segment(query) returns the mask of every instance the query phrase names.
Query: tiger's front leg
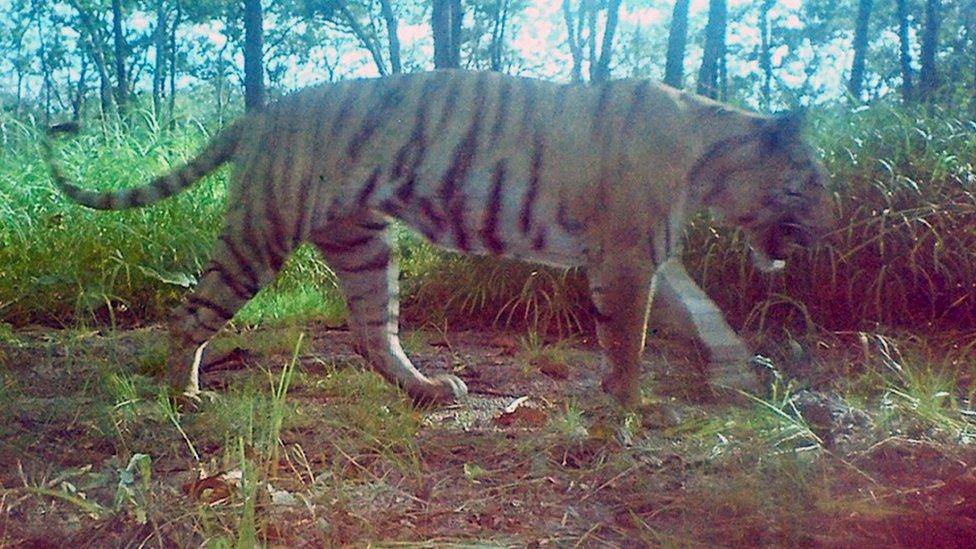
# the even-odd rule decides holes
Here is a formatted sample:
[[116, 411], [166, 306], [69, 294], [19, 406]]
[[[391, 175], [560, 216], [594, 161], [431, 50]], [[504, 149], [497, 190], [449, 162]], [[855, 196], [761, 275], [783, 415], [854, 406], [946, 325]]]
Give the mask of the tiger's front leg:
[[331, 223], [313, 235], [313, 241], [336, 273], [347, 301], [350, 328], [356, 340], [357, 350], [382, 377], [404, 389], [413, 400], [419, 403], [448, 403], [456, 401], [468, 393], [463, 381], [451, 374], [429, 378], [415, 368], [405, 354], [398, 339], [399, 302], [398, 297], [398, 268], [392, 252], [385, 221], [380, 215], [368, 215]]
[[588, 275], [595, 312], [598, 338], [604, 353], [604, 361], [609, 365], [609, 371], [602, 383], [603, 390], [611, 395], [625, 408], [636, 408], [640, 403], [639, 378], [641, 359], [645, 343], [646, 327], [652, 291], [653, 269], [647, 262], [624, 259], [607, 258], [599, 264], [588, 267]]

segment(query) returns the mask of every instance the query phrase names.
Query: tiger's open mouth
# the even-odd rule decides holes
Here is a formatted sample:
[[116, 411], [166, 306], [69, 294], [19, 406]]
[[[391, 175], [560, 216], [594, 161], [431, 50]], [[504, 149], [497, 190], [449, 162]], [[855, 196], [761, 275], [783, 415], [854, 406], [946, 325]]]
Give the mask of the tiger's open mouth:
[[791, 219], [783, 219], [752, 236], [759, 238], [751, 238], [751, 248], [754, 265], [762, 272], [772, 272], [784, 269], [789, 252], [795, 247], [805, 247], [811, 244], [812, 236], [804, 226]]

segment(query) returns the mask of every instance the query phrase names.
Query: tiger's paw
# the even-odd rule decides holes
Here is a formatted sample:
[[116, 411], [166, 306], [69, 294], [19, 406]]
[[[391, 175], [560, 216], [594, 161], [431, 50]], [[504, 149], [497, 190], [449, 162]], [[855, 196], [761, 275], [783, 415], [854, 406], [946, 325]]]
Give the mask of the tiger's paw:
[[193, 391], [187, 390], [172, 396], [175, 403], [176, 410], [182, 413], [196, 413], [202, 411], [207, 405], [216, 402], [219, 398], [219, 394], [213, 391], [195, 390]]
[[418, 394], [412, 395], [415, 402], [421, 405], [436, 405], [451, 404], [462, 401], [467, 397], [468, 391], [466, 384], [456, 376], [447, 374], [431, 377], [431, 384]]

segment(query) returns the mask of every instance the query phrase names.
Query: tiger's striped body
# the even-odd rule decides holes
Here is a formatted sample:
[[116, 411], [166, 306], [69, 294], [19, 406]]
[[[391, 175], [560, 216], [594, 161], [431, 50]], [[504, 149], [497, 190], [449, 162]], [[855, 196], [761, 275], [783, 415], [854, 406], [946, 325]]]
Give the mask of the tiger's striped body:
[[655, 268], [675, 253], [685, 217], [702, 207], [711, 207], [728, 221], [758, 232], [757, 256], [768, 259], [765, 247], [779, 255], [796, 228], [824, 226], [826, 194], [815, 159], [798, 141], [789, 122], [727, 109], [716, 103], [644, 81], [619, 81], [598, 87], [560, 85], [496, 74], [447, 71], [341, 83], [303, 90], [229, 126], [189, 165], [144, 187], [113, 193], [91, 193], [69, 184], [52, 161], [56, 182], [74, 199], [91, 207], [113, 209], [145, 205], [179, 191], [221, 163], [234, 162], [225, 226], [198, 287], [176, 313], [171, 328], [170, 381], [176, 388], [196, 393], [201, 348], [246, 301], [273, 278], [289, 254], [302, 242], [313, 242], [336, 272], [349, 306], [351, 327], [372, 367], [420, 401], [446, 401], [465, 393], [464, 383], [452, 376], [430, 379], [414, 369], [398, 344], [397, 274], [386, 229], [388, 218], [397, 218], [438, 245], [461, 252], [500, 255], [561, 266], [584, 266], [590, 278], [600, 340], [611, 368], [603, 387], [628, 406], [637, 400], [637, 374]]

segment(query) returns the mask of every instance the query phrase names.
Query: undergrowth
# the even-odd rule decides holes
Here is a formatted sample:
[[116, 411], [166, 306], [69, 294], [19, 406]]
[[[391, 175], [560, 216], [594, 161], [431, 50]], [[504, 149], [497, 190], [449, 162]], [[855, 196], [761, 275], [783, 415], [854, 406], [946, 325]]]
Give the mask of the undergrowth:
[[[838, 106], [813, 118], [809, 132], [831, 174], [839, 225], [821, 246], [793, 254], [785, 273], [769, 276], [753, 269], [740, 233], [712, 228], [706, 215], [696, 216], [688, 226], [685, 261], [689, 271], [720, 306], [734, 326], [761, 333], [784, 327], [797, 334], [820, 328], [831, 330], [872, 330], [878, 325], [929, 330], [976, 328], [976, 231], [976, 122], [953, 112], [881, 103], [851, 111]], [[72, 205], [56, 192], [38, 153], [38, 127], [6, 117], [2, 123], [5, 152], [0, 158], [0, 319], [16, 325], [30, 323], [65, 324], [83, 320], [127, 324], [161, 319], [195, 281], [221, 224], [226, 173], [221, 171], [190, 191], [148, 208], [124, 212], [96, 212]], [[408, 320], [457, 327], [527, 327], [542, 332], [569, 334], [591, 330], [584, 274], [489, 258], [467, 258], [441, 252], [402, 228], [396, 229], [403, 272], [404, 315]], [[87, 188], [114, 189], [142, 183], [194, 154], [212, 131], [202, 124], [187, 121], [173, 131], [160, 131], [147, 115], [127, 123], [94, 123], [86, 134], [63, 144], [59, 153], [71, 177]], [[294, 256], [277, 282], [237, 316], [243, 324], [318, 317], [337, 324], [344, 314], [333, 274], [307, 246]]]

